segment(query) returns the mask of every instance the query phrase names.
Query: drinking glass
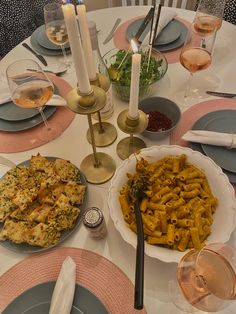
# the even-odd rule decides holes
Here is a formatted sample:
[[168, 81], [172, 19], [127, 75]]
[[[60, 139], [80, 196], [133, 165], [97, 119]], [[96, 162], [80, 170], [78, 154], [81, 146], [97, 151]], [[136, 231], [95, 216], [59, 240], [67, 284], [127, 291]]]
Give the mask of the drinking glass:
[[66, 51], [65, 49], [65, 45], [68, 41], [68, 35], [66, 27], [63, 13], [62, 9], [61, 4], [52, 2], [47, 4], [44, 7], [44, 16], [46, 31], [47, 36], [50, 41], [56, 45], [60, 46], [63, 54], [64, 60], [64, 62], [63, 62], [67, 69], [69, 68], [71, 64], [67, 57]]
[[225, 0], [200, 0], [197, 8], [195, 17], [194, 22], [194, 26], [195, 30], [201, 34], [203, 36], [207, 36], [208, 34], [219, 30], [222, 24], [222, 21], [224, 12], [225, 4]]
[[194, 24], [192, 24], [188, 31], [185, 41], [180, 54], [180, 62], [183, 67], [188, 70], [190, 74], [184, 95], [185, 106], [191, 105], [194, 100], [198, 100], [199, 96], [199, 89], [194, 85], [192, 89], [192, 82], [194, 74], [201, 71], [207, 69], [211, 65], [212, 59], [212, 54], [215, 41], [216, 29], [214, 29], [214, 32], [208, 34], [208, 36], [203, 37], [200, 33], [195, 31]]
[[49, 100], [50, 100], [54, 93], [54, 86], [40, 66], [36, 61], [29, 59], [23, 59], [14, 62], [7, 67], [6, 74], [7, 78], [12, 101], [18, 106], [24, 108], [34, 108], [38, 110], [41, 115], [42, 119], [44, 123], [44, 127], [40, 131], [38, 136], [40, 140], [47, 141], [54, 138], [56, 134], [61, 133], [61, 128], [58, 124], [47, 121], [43, 108]]
[[184, 311], [192, 313], [198, 310], [209, 312], [218, 312], [230, 305], [236, 298], [236, 249], [226, 244], [220, 243], [212, 243], [205, 246], [200, 250], [191, 250], [181, 259], [177, 267], [176, 276], [176, 280], [169, 282], [169, 290], [171, 298], [177, 307]]

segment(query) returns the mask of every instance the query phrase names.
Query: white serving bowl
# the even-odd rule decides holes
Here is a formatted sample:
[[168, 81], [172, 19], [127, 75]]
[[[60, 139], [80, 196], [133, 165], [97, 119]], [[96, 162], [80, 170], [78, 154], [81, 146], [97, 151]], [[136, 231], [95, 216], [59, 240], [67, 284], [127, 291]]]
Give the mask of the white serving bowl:
[[[211, 228], [212, 232], [205, 243], [219, 242], [224, 243], [228, 241], [233, 230], [234, 230], [236, 223], [236, 202], [234, 190], [227, 177], [222, 171], [222, 169], [212, 160], [208, 157], [200, 153], [189, 148], [173, 145], [162, 145], [148, 148], [142, 149], [138, 155], [132, 155], [121, 164], [117, 169], [114, 176], [111, 181], [111, 185], [109, 189], [108, 203], [111, 217], [117, 230], [119, 231], [124, 240], [135, 248], [137, 243], [137, 235], [128, 226], [124, 220], [120, 207], [119, 198], [119, 192], [122, 186], [126, 183], [128, 179], [126, 175], [128, 173], [135, 173], [136, 159], [138, 157], [144, 157], [147, 161], [152, 162], [161, 159], [166, 156], [186, 154], [188, 162], [203, 170], [205, 173], [213, 193], [218, 199], [219, 203], [218, 203]], [[145, 243], [145, 253], [149, 256], [167, 262], [177, 262], [189, 251], [181, 252], [158, 246], [156, 246]]]

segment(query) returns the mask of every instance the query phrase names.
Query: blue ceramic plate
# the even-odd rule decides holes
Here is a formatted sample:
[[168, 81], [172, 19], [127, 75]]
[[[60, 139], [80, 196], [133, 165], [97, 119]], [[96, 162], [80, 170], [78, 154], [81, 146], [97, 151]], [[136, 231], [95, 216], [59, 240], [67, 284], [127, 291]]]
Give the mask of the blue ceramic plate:
[[[22, 314], [42, 314], [49, 313], [50, 305], [50, 300], [51, 300], [55, 284], [54, 280], [49, 282], [46, 282], [33, 287], [24, 292], [12, 301], [2, 313], [3, 314], [11, 314], [15, 313]], [[74, 302], [71, 310], [71, 314], [109, 314], [105, 307], [97, 297], [91, 292], [87, 289], [80, 285], [76, 284]]]
[[[218, 119], [219, 117], [227, 115], [227, 117], [232, 117], [232, 115], [236, 116], [236, 111], [234, 110], [219, 110], [217, 111], [211, 112], [203, 116], [195, 122], [195, 123], [192, 127], [193, 130], [206, 130], [205, 128], [208, 123], [213, 120], [217, 119], [218, 123]], [[191, 148], [205, 154], [206, 146], [211, 146], [213, 145], [203, 145], [199, 143], [197, 143], [191, 142], [190, 144]], [[230, 182], [235, 183], [236, 183], [236, 173], [227, 170], [222, 167], [223, 172], [228, 176]], [[217, 163], [216, 158], [215, 160], [216, 157], [212, 155], [213, 156], [208, 156], [210, 157]], [[226, 149], [228, 148], [223, 148], [224, 152], [228, 153], [230, 151]], [[236, 157], [236, 153], [234, 149], [234, 158]], [[216, 150], [217, 150], [217, 146], [213, 146]], [[205, 150], [203, 150], [203, 146], [205, 146]], [[219, 129], [216, 131], [220, 131]]]
[[[87, 206], [88, 198], [88, 187], [86, 187], [86, 192], [84, 198], [83, 204], [79, 205], [80, 211], [80, 213], [75, 224], [74, 228], [70, 230], [66, 230], [61, 233], [61, 237], [58, 243], [57, 243], [46, 248], [30, 245], [26, 243], [21, 243], [19, 244], [12, 242], [8, 240], [4, 241], [0, 241], [0, 245], [12, 251], [19, 253], [35, 253], [45, 251], [51, 248], [60, 244], [72, 234], [77, 228], [80, 224], [81, 223], [83, 214]], [[83, 174], [79, 171], [80, 176], [82, 184], [87, 186], [87, 184], [87, 182]], [[20, 165], [28, 166], [30, 160], [27, 160], [19, 164]], [[57, 158], [55, 157], [45, 157], [50, 160], [54, 160]], [[0, 225], [0, 230], [3, 224], [1, 222]]]

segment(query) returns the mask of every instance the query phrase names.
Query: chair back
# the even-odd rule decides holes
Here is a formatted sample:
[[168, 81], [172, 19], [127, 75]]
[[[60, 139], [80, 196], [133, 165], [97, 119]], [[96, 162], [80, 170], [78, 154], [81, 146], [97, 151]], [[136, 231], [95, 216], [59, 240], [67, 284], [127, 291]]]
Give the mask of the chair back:
[[108, 0], [108, 6], [111, 7], [119, 5], [126, 6], [145, 5], [146, 5], [150, 6], [155, 4], [156, 2], [157, 4], [159, 3], [167, 7], [172, 7], [186, 9], [189, 0], [157, 0], [159, 1], [153, 0], [119, 0], [121, 1], [113, 0]]

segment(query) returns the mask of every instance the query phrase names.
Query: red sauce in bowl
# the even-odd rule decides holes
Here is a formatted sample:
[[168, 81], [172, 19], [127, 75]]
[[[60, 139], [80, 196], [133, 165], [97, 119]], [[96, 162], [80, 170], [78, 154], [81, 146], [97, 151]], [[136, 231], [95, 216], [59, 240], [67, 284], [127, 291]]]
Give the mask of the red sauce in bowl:
[[172, 127], [172, 123], [170, 119], [164, 114], [161, 113], [157, 111], [151, 111], [147, 113], [148, 117], [148, 125], [146, 129], [147, 130], [153, 132], [158, 132], [167, 130], [171, 128]]

